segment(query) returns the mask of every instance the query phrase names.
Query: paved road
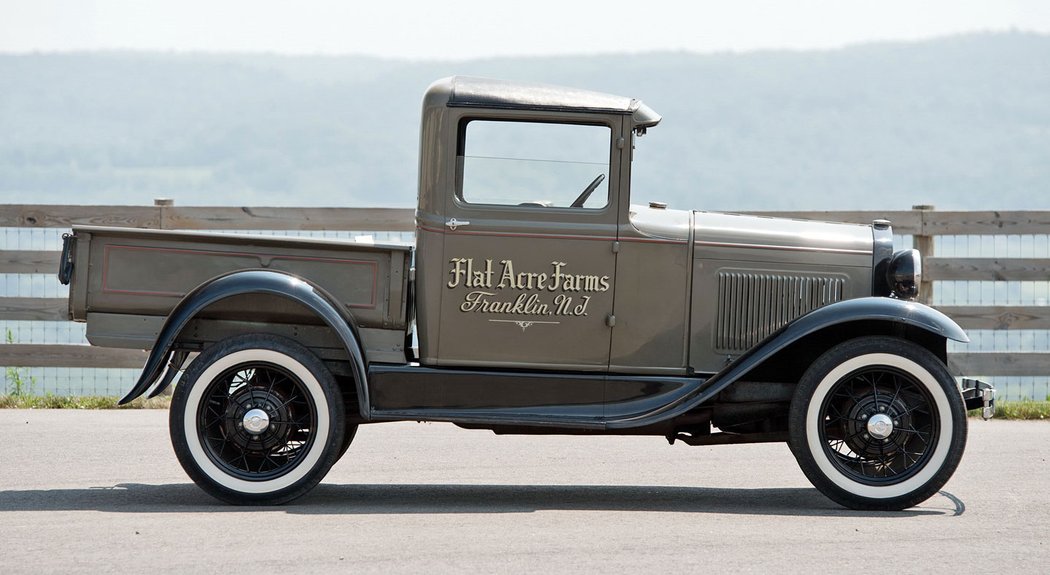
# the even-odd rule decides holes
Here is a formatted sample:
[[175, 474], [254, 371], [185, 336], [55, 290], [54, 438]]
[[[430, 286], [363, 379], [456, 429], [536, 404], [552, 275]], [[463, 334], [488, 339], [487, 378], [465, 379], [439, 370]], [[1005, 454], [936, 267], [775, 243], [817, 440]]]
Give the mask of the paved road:
[[165, 411], [0, 411], [0, 572], [219, 572], [223, 573], [402, 572], [650, 572], [844, 572], [890, 574], [916, 572], [1049, 572], [1050, 561], [1050, 422], [971, 422], [971, 442], [961, 467], [942, 493], [917, 508], [899, 513], [866, 513], [839, 509], [808, 485], [785, 445], [670, 447], [660, 438], [563, 437], [506, 437], [439, 424], [385, 424], [363, 427], [349, 453], [314, 492], [290, 506], [248, 509], [220, 505], [191, 484], [178, 465], [167, 439]]

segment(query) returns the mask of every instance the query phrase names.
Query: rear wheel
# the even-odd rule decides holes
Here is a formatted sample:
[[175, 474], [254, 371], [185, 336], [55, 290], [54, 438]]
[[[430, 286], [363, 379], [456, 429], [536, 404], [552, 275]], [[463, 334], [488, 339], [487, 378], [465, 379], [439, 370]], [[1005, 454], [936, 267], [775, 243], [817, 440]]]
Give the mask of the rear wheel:
[[825, 495], [846, 507], [869, 510], [897, 510], [911, 507], [931, 497], [948, 481], [962, 457], [967, 431], [964, 405], [956, 384], [941, 361], [924, 348], [905, 340], [882, 336], [857, 338], [840, 344], [824, 354], [804, 373], [791, 404], [789, 423], [791, 448], [807, 478]]
[[200, 354], [185, 372], [173, 395], [170, 416], [171, 439], [177, 456], [184, 469], [201, 488], [218, 499], [235, 504], [282, 504], [305, 494], [321, 480], [338, 458], [344, 445], [345, 423], [342, 395], [332, 374], [314, 354], [294, 341], [277, 336], [252, 334], [229, 338], [210, 347]]

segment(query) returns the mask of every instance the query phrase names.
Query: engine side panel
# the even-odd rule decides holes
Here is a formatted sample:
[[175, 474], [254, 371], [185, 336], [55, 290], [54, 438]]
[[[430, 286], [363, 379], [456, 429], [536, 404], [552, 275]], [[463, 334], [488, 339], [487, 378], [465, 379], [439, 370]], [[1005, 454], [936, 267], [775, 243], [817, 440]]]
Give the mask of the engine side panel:
[[790, 322], [826, 305], [872, 295], [872, 232], [869, 226], [823, 223], [696, 212], [690, 333], [690, 366], [699, 373], [716, 372]]

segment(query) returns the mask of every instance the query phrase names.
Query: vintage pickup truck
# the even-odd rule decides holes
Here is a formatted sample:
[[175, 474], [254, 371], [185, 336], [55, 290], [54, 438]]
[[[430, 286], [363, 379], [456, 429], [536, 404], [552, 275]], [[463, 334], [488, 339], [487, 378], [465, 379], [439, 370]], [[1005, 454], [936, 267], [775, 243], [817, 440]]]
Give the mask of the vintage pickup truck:
[[968, 341], [962, 329], [944, 314], [915, 302], [921, 266], [917, 250], [894, 251], [890, 223], [838, 224], [670, 209], [662, 203], [630, 204], [632, 159], [637, 139], [661, 119], [639, 100], [573, 89], [458, 77], [436, 81], [425, 94], [422, 107], [416, 247], [298, 239], [80, 226], [67, 237], [59, 275], [70, 287], [69, 316], [86, 323], [91, 344], [152, 350], [138, 381], [122, 401], [163, 391], [181, 373], [172, 398], [169, 427], [176, 455], [192, 479], [214, 497], [236, 504], [286, 503], [311, 490], [346, 451], [359, 424], [389, 421], [439, 421], [498, 433], [651, 435], [695, 445], [785, 441], [816, 488], [841, 505], [860, 509], [902, 509], [926, 500], [945, 484], [961, 460], [967, 433], [966, 408], [993, 409], [994, 390], [979, 381], [957, 382], [946, 366], [946, 340]]

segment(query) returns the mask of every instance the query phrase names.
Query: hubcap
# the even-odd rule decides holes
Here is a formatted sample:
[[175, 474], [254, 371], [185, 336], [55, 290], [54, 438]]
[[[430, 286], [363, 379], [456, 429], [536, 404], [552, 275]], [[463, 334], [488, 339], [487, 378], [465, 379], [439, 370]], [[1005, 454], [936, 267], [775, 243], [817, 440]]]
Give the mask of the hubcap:
[[888, 437], [892, 434], [894, 428], [892, 419], [884, 413], [878, 413], [869, 418], [866, 424], [867, 432], [873, 437], [877, 439], [884, 439]]
[[253, 434], [260, 434], [266, 430], [269, 426], [269, 416], [266, 411], [256, 408], [248, 411], [243, 417], [242, 424], [247, 431]]

